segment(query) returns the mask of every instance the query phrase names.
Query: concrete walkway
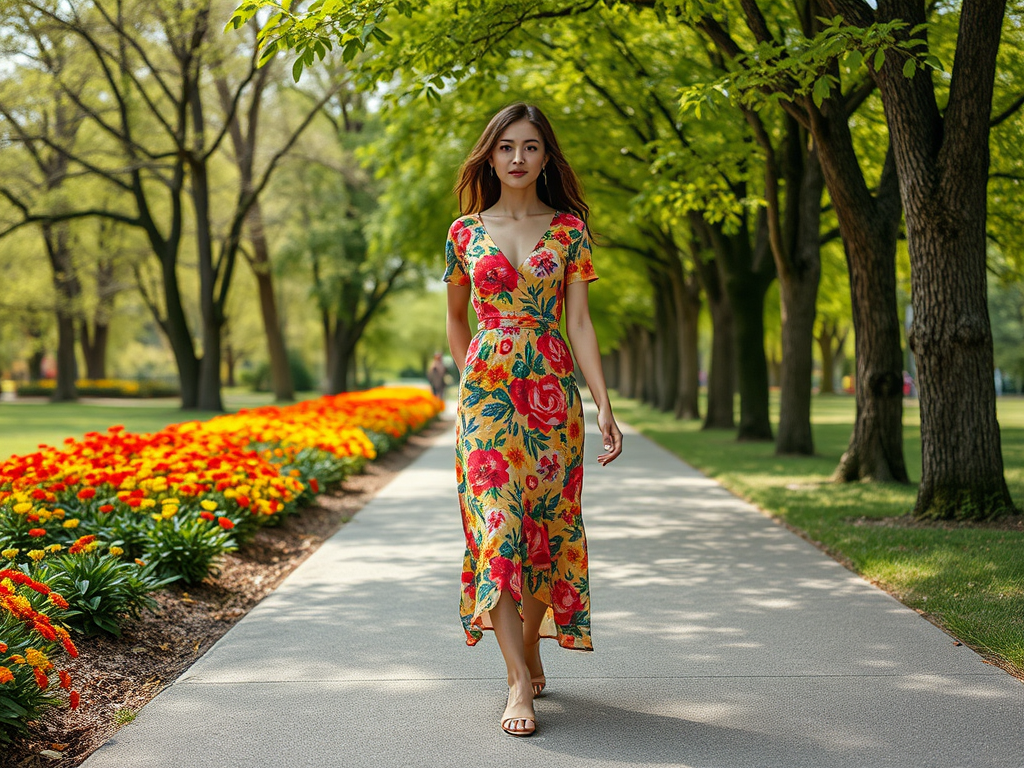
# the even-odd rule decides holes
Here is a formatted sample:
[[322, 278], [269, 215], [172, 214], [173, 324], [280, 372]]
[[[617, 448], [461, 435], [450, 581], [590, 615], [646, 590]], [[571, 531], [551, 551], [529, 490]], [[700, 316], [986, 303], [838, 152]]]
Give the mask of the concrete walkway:
[[550, 693], [537, 701], [538, 733], [529, 739], [507, 737], [498, 728], [507, 689], [497, 644], [489, 632], [476, 648], [466, 647], [457, 611], [463, 542], [454, 485], [453, 430], [449, 430], [191, 667], [83, 764], [88, 768], [294, 768], [305, 766], [675, 766], [710, 768], [945, 768], [1021, 767], [1024, 763], [1024, 684], [983, 660], [926, 621], [626, 426], [625, 455], [604, 469], [593, 459], [600, 451], [592, 410], [588, 410], [583, 508], [590, 542], [594, 653], [571, 652], [546, 640], [543, 649]]

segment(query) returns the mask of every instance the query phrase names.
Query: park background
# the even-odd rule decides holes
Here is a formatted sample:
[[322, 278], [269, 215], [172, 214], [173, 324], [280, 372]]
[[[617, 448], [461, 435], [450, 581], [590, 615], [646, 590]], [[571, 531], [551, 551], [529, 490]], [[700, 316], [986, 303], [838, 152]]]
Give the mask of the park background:
[[120, 423], [139, 433], [247, 407], [422, 381], [434, 350], [445, 350], [444, 236], [460, 209], [452, 191], [458, 169], [492, 114], [516, 100], [542, 108], [586, 192], [598, 280], [590, 286], [591, 310], [616, 414], [1016, 675], [1024, 668], [1024, 534], [1018, 509], [1024, 496], [1024, 291], [1020, 213], [1024, 128], [1024, 12], [1019, 3], [889, 2], [878, 8], [858, 0], [724, 3], [569, 0], [490, 2], [367, 0], [351, 3], [34, 1], [2, 3], [0, 84], [0, 378], [0, 458]]

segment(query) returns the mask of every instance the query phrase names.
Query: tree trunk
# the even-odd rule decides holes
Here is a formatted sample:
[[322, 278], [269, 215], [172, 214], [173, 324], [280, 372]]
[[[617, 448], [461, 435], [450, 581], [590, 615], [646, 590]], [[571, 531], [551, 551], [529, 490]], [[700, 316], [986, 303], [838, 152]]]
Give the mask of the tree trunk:
[[853, 147], [845, 104], [826, 98], [820, 111], [811, 111], [811, 125], [828, 191], [836, 213], [848, 265], [854, 330], [856, 337], [856, 420], [850, 442], [833, 475], [834, 480], [847, 482], [861, 480], [908, 482], [903, 452], [902, 408], [902, 355], [896, 297], [895, 252], [900, 213], [897, 178], [891, 152], [886, 157], [876, 198], [868, 190]]
[[712, 343], [707, 388], [707, 409], [702, 429], [733, 429], [735, 425], [736, 359], [734, 322], [732, 310], [727, 294], [722, 290], [717, 268], [712, 262], [709, 274], [700, 271], [705, 294], [708, 298], [708, 304], [712, 322]]
[[602, 370], [605, 380], [606, 385], [608, 389], [618, 389], [618, 376], [619, 366], [617, 358], [618, 356], [618, 350], [614, 350], [601, 356]]
[[679, 378], [679, 321], [670, 281], [663, 274], [655, 277], [655, 302], [658, 312], [654, 333], [654, 346], [653, 361], [655, 365], [655, 400], [654, 405], [661, 411], [674, 410]]
[[106, 369], [107, 346], [109, 334], [109, 324], [100, 320], [95, 320], [91, 330], [87, 321], [83, 319], [80, 326], [80, 342], [86, 366], [87, 378], [91, 380], [101, 380], [107, 378]]
[[738, 381], [741, 405], [737, 439], [743, 441], [773, 439], [769, 418], [768, 377], [764, 343], [764, 303], [765, 289], [752, 280], [734, 280], [728, 280], [728, 289], [734, 314]]
[[[922, 476], [914, 512], [918, 518], [982, 520], [1018, 512], [1005, 483], [993, 377], [993, 347], [986, 291], [986, 226], [990, 120], [993, 88], [1005, 0], [967, 0], [962, 10], [948, 103], [944, 116], [938, 111], [931, 74], [925, 71], [906, 79], [894, 57], [888, 58], [877, 76], [895, 155], [907, 225], [914, 316], [909, 340], [918, 370], [922, 450]], [[913, 25], [925, 21], [923, 6], [904, 0], [880, 2], [879, 16], [886, 20], [902, 19]]]
[[57, 366], [56, 386], [51, 399], [55, 402], [75, 401], [78, 397], [76, 388], [77, 366], [75, 351], [75, 339], [76, 321], [80, 308], [81, 286], [73, 262], [68, 242], [69, 226], [66, 222], [54, 224], [44, 224], [42, 228], [52, 272], [52, 278], [56, 296], [56, 309], [58, 333]]
[[679, 364], [678, 387], [676, 395], [675, 419], [699, 419], [699, 330], [698, 323], [701, 304], [700, 285], [695, 273], [691, 273], [688, 279], [684, 276], [681, 261], [675, 258], [670, 272], [674, 301], [678, 317], [678, 350]]
[[353, 355], [356, 341], [351, 338], [351, 331], [345, 323], [340, 319], [335, 322], [332, 334], [331, 365], [329, 370], [328, 385], [328, 394], [337, 394], [350, 391], [350, 384], [353, 365]]
[[635, 398], [634, 381], [635, 350], [632, 343], [632, 328], [627, 328], [618, 351], [619, 372], [618, 377], [618, 388], [619, 394], [626, 398]]
[[776, 454], [814, 455], [814, 444], [811, 423], [811, 400], [815, 312], [820, 276], [820, 234], [821, 200], [824, 184], [816, 149], [806, 150], [806, 138], [793, 120], [789, 119], [787, 187], [787, 235], [785, 244], [789, 252], [786, 263], [779, 266], [780, 291], [782, 312], [782, 358], [780, 376], [780, 417], [776, 442]]
[[271, 384], [276, 401], [294, 401], [294, 386], [281, 324], [279, 319], [268, 246], [264, 232], [260, 204], [255, 202], [247, 218], [250, 239], [252, 243], [254, 255], [250, 263], [257, 280], [261, 313], [267, 344], [271, 376]]

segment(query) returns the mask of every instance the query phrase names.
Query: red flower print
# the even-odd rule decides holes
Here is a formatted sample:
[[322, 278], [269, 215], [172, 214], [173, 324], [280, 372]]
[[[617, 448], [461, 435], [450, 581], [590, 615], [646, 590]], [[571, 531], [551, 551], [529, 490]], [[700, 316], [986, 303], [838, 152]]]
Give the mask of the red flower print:
[[508, 590], [516, 600], [521, 600], [522, 578], [522, 566], [502, 556], [496, 556], [490, 560], [490, 575], [497, 588], [502, 591]]
[[560, 229], [555, 232], [553, 238], [564, 246], [568, 247], [571, 243], [571, 236], [565, 229]]
[[531, 516], [523, 516], [523, 529], [527, 545], [529, 559], [533, 567], [544, 569], [551, 567], [551, 560], [548, 535], [546, 527], [537, 523]]
[[560, 468], [557, 453], [547, 454], [542, 456], [536, 468], [538, 474], [545, 482], [549, 482], [556, 478], [557, 473]]
[[570, 583], [564, 580], [560, 580], [555, 582], [551, 590], [553, 612], [556, 623], [564, 625], [571, 623], [573, 615], [577, 611], [582, 610], [583, 606], [578, 590]]
[[483, 296], [489, 296], [504, 292], [510, 292], [516, 287], [518, 280], [518, 275], [510, 264], [497, 253], [480, 259], [475, 263], [473, 276], [478, 295]]
[[583, 477], [583, 466], [577, 466], [570, 470], [570, 471], [565, 483], [562, 494], [563, 498], [573, 501], [577, 500], [580, 496]]
[[568, 434], [570, 439], [575, 441], [580, 435], [580, 429], [579, 424], [575, 421], [569, 424]]
[[537, 348], [550, 365], [554, 372], [561, 375], [567, 374], [573, 370], [573, 361], [570, 353], [565, 343], [560, 339], [546, 332], [537, 339]]
[[537, 476], [533, 475], [528, 475], [526, 478], [526, 485], [529, 490], [533, 490], [537, 488], [539, 484], [539, 480]]
[[467, 596], [471, 598], [475, 598], [476, 589], [474, 583], [475, 579], [473, 573], [468, 571], [464, 571], [462, 577], [463, 589]]
[[489, 489], [501, 487], [509, 481], [508, 468], [508, 463], [499, 450], [487, 450], [479, 449], [471, 452], [468, 458], [468, 477], [473, 493], [478, 495]]
[[508, 355], [513, 350], [514, 344], [511, 338], [503, 338], [499, 343], [498, 352], [503, 355]]
[[491, 510], [487, 518], [487, 529], [489, 533], [492, 533], [501, 527], [505, 519], [504, 514], [499, 510], [495, 509]]
[[567, 406], [564, 392], [556, 375], [548, 374], [538, 380], [530, 379], [514, 379], [510, 386], [510, 395], [517, 412], [527, 416], [527, 424], [530, 429], [538, 429], [546, 433], [556, 426], [565, 422]]
[[547, 277], [554, 273], [557, 269], [558, 263], [551, 251], [544, 250], [537, 253], [531, 261], [530, 271], [537, 277]]
[[473, 234], [472, 229], [468, 227], [461, 220], [454, 223], [452, 230], [453, 239], [458, 246], [459, 250], [464, 253], [471, 242]]

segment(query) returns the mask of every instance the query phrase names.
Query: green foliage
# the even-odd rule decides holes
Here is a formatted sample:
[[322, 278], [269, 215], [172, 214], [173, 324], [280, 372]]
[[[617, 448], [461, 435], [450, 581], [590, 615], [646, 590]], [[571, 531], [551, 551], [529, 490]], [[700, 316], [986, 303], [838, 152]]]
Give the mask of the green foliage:
[[700, 83], [681, 89], [679, 102], [681, 111], [691, 110], [699, 118], [705, 110], [717, 110], [726, 102], [756, 108], [809, 95], [818, 107], [840, 86], [840, 72], [857, 77], [866, 65], [873, 71], [881, 70], [888, 54], [903, 62], [902, 69], [904, 77], [913, 77], [918, 70], [931, 69], [942, 71], [942, 64], [934, 54], [916, 50], [928, 43], [917, 35], [927, 25], [919, 25], [910, 30], [909, 38], [899, 35], [910, 26], [901, 20], [874, 24], [864, 28], [846, 25], [841, 15], [831, 19], [819, 18], [823, 26], [813, 37], [798, 36], [792, 41], [759, 43], [737, 59], [738, 68], [712, 81]]
[[233, 551], [237, 548], [232, 534], [219, 526], [217, 522], [196, 518], [180, 517], [176, 515], [157, 522], [153, 528], [142, 559], [153, 564], [158, 575], [163, 578], [180, 575], [184, 583], [193, 584], [202, 580], [211, 569], [216, 570], [218, 566], [217, 560], [224, 553]]
[[155, 576], [155, 562], [142, 566], [133, 561], [125, 561], [119, 556], [96, 550], [73, 554], [66, 553], [57, 557], [49, 557], [42, 561], [33, 577], [45, 583], [67, 600], [69, 607], [60, 617], [68, 626], [89, 636], [104, 632], [117, 636], [121, 634], [119, 623], [126, 615], [137, 619], [143, 607], [155, 613], [158, 605], [149, 594], [180, 578], [176, 573], [161, 579]]
[[[40, 688], [28, 665], [12, 664], [9, 668], [15, 679], [0, 686], [0, 744], [9, 743], [13, 735], [27, 733], [27, 722], [39, 719], [47, 711], [64, 703], [50, 691]], [[58, 646], [54, 643], [48, 643], [30, 631], [8, 611], [0, 611], [0, 637], [9, 647], [3, 658], [15, 653], [23, 655], [29, 647], [49, 651]]]

